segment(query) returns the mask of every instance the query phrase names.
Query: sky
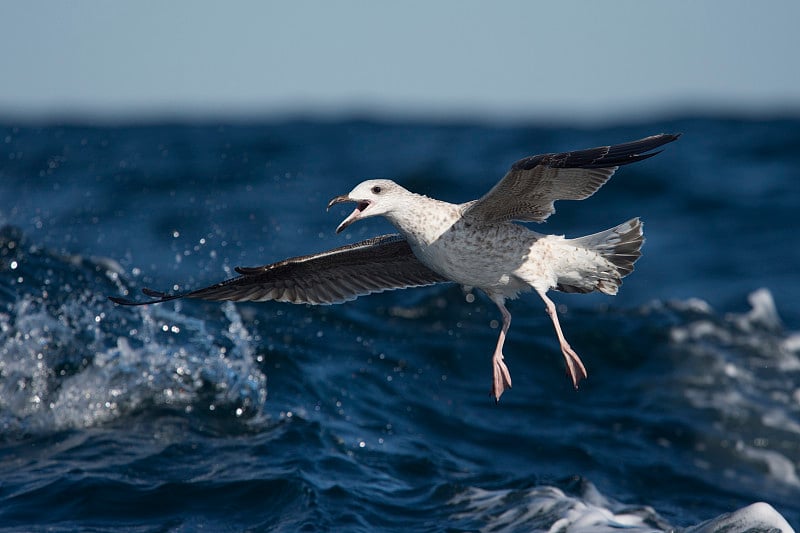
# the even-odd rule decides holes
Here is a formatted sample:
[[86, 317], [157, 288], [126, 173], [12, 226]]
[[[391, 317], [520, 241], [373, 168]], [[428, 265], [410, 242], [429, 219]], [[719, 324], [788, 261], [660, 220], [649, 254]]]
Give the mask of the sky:
[[0, 117], [47, 119], [63, 117], [96, 119], [259, 118], [280, 115], [346, 115], [351, 113], [443, 118], [613, 120], [682, 111], [800, 114], [800, 0], [748, 1], [736, 0], [604, 1], [343, 1], [194, 1], [4, 0], [0, 4]]

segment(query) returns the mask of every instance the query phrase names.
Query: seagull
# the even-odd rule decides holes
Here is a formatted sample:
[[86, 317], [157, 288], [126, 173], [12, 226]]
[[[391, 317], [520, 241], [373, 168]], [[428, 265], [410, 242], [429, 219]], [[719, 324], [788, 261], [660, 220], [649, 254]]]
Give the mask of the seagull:
[[118, 305], [144, 305], [186, 298], [219, 301], [278, 301], [299, 304], [335, 304], [382, 291], [454, 282], [469, 290], [478, 288], [499, 308], [503, 322], [492, 357], [493, 378], [491, 391], [496, 403], [513, 382], [502, 352], [512, 319], [505, 302], [533, 289], [538, 294], [553, 325], [571, 382], [575, 389], [587, 375], [586, 367], [563, 335], [555, 305], [546, 293], [551, 289], [569, 293], [589, 293], [595, 291], [615, 295], [624, 277], [632, 272], [644, 240], [641, 221], [636, 217], [608, 230], [578, 238], [538, 233], [516, 222], [542, 222], [555, 212], [555, 200], [583, 200], [594, 194], [620, 166], [648, 159], [662, 151], [652, 151], [677, 139], [681, 134], [658, 134], [631, 142], [576, 151], [536, 155], [517, 160], [503, 178], [481, 198], [461, 204], [450, 203], [411, 192], [389, 179], [370, 179], [359, 184], [347, 194], [334, 197], [327, 207], [350, 201], [357, 206], [336, 228], [337, 235], [358, 220], [383, 215], [400, 233], [379, 236], [312, 255], [299, 256], [263, 266], [235, 269], [239, 276], [198, 290], [169, 294], [145, 288], [142, 292], [151, 299], [138, 301], [117, 297], [108, 297]]

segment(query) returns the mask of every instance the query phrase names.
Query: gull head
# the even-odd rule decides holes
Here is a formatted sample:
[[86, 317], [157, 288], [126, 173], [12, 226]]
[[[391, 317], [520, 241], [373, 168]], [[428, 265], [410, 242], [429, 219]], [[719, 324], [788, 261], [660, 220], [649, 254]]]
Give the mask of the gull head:
[[355, 210], [339, 224], [335, 233], [339, 233], [355, 221], [362, 219], [389, 213], [401, 205], [404, 197], [409, 192], [391, 180], [385, 179], [374, 179], [365, 181], [356, 186], [350, 193], [333, 198], [328, 205], [328, 210], [335, 204], [346, 202], [353, 202], [357, 204]]

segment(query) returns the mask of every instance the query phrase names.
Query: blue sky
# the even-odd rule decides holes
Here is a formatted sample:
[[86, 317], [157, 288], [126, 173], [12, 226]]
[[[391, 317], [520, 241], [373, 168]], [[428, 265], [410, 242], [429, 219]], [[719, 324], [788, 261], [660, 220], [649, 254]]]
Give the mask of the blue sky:
[[33, 0], [0, 2], [0, 115], [42, 118], [67, 115], [96, 118], [187, 117], [257, 117], [298, 113], [335, 115], [352, 112], [374, 112], [404, 116], [596, 120], [613, 120], [688, 109], [779, 113], [800, 111], [800, 2], [793, 0], [758, 2], [736, 0], [647, 2], [643, 0], [530, 2], [426, 1], [392, 2], [349, 1], [339, 2], [227, 2], [183, 1], [108, 2], [81, 0], [66, 2]]

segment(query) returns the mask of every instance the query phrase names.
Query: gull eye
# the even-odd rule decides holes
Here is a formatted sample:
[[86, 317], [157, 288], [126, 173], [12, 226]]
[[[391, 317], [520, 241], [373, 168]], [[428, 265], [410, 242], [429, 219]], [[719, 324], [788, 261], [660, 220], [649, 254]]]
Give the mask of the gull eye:
[[381, 189], [382, 190], [380, 186], [373, 186], [371, 190], [372, 193], [377, 194], [381, 193]]

